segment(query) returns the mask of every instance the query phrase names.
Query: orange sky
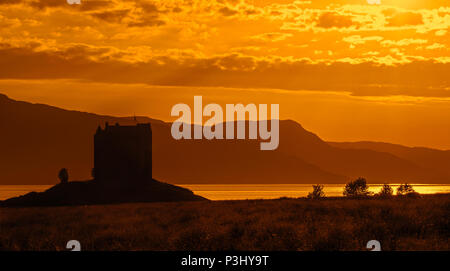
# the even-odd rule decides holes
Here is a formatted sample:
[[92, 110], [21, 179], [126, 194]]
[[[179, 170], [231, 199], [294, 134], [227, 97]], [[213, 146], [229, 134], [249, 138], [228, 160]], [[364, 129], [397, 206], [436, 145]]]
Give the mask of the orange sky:
[[371, 140], [450, 149], [450, 54], [449, 49], [450, 3], [446, 0], [381, 0], [381, 5], [370, 5], [367, 0], [270, 1], [266, 0], [166, 0], [162, 1], [106, 0], [82, 0], [82, 5], [68, 5], [65, 0], [0, 0], [0, 91], [14, 98], [105, 114], [124, 115], [138, 114], [171, 121], [170, 108], [177, 102], [192, 103], [193, 95], [203, 95], [205, 102], [232, 103], [280, 103], [280, 117], [294, 119], [326, 140]]

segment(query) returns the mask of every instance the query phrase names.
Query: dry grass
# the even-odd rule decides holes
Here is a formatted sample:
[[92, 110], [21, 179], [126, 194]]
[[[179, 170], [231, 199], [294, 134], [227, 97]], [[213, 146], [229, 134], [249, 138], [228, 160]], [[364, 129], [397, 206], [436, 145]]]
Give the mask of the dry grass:
[[0, 250], [65, 250], [65, 245], [68, 240], [75, 239], [80, 241], [83, 250], [365, 250], [366, 242], [373, 239], [381, 241], [383, 250], [449, 250], [450, 195], [438, 195], [415, 199], [410, 198], [353, 200], [349, 199], [334, 199], [316, 200], [294, 199], [178, 203], [149, 203], [94, 206], [32, 208], [0, 208]]

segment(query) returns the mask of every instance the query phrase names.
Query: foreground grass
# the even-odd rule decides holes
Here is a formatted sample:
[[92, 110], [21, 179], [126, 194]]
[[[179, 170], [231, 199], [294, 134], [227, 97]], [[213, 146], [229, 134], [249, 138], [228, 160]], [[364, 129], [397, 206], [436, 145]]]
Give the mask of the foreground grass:
[[175, 203], [149, 203], [94, 206], [28, 208], [0, 208], [0, 250], [64, 250], [68, 240], [74, 239], [80, 241], [83, 250], [365, 250], [366, 242], [373, 239], [381, 241], [383, 250], [449, 250], [450, 224], [450, 195], [436, 195], [415, 199], [409, 198], [356, 200], [344, 199], [307, 200], [296, 199]]

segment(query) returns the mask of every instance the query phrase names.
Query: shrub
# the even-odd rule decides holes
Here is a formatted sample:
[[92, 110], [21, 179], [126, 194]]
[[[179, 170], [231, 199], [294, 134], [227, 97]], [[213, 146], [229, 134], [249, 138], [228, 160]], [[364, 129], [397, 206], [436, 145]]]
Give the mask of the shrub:
[[322, 185], [319, 184], [311, 186], [313, 187], [313, 191], [309, 193], [307, 197], [310, 199], [317, 199], [322, 198], [326, 195], [325, 194], [323, 190], [323, 185]]
[[421, 195], [417, 192], [411, 192], [407, 194], [406, 193], [406, 197], [411, 198], [421, 198]]
[[392, 187], [388, 184], [384, 184], [379, 193], [378, 192], [378, 196], [385, 198], [387, 198], [392, 197], [393, 193], [393, 191]]
[[370, 195], [370, 191], [369, 193], [368, 188], [367, 182], [365, 178], [361, 177], [357, 179], [346, 184], [343, 194], [347, 197], [364, 197]]
[[401, 184], [397, 189], [397, 195], [402, 195], [400, 196], [412, 194], [417, 194], [413, 188], [413, 186], [407, 183], [403, 184]]

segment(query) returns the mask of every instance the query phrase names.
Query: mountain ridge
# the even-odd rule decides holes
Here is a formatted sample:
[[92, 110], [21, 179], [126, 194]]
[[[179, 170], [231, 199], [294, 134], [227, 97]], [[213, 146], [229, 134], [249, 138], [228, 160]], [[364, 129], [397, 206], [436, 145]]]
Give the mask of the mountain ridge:
[[[353, 147], [344, 148], [332, 142], [325, 142], [317, 135], [304, 129], [302, 125], [292, 120], [280, 120], [280, 145], [276, 151], [259, 151], [259, 140], [174, 140], [170, 135], [171, 123], [146, 117], [136, 117], [138, 122], [151, 122], [153, 132], [153, 166], [154, 178], [173, 184], [266, 183], [343, 183], [353, 178], [361, 176], [366, 177], [370, 183], [397, 182], [450, 183], [450, 172], [435, 167], [431, 169], [420, 159], [407, 159], [386, 151]], [[93, 165], [93, 136], [98, 126], [107, 122], [128, 125], [137, 123], [133, 117], [116, 117], [72, 110], [67, 110], [52, 106], [12, 100], [5, 95], [0, 94], [0, 145], [3, 150], [0, 154], [0, 184], [57, 184], [57, 171], [63, 167], [68, 168], [71, 179], [80, 180], [88, 179]]]
[[450, 168], [447, 166], [450, 165], [450, 150], [442, 150], [425, 147], [410, 147], [392, 143], [369, 141], [359, 141], [355, 142], [326, 142], [333, 146], [348, 149], [364, 149], [388, 153], [413, 162], [422, 165], [424, 168], [432, 170], [443, 171], [443, 173], [450, 174]]

